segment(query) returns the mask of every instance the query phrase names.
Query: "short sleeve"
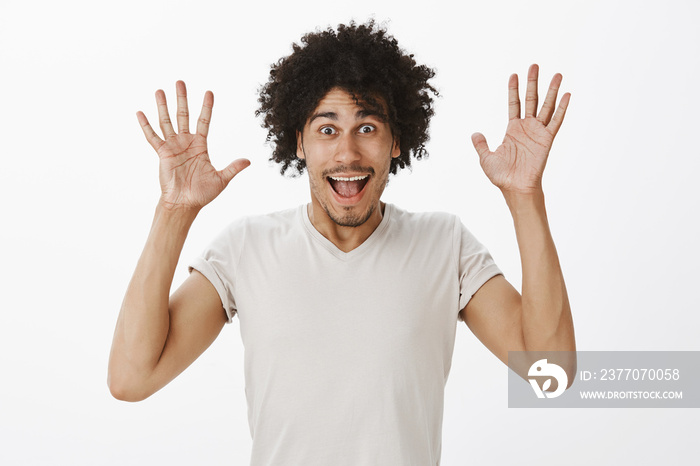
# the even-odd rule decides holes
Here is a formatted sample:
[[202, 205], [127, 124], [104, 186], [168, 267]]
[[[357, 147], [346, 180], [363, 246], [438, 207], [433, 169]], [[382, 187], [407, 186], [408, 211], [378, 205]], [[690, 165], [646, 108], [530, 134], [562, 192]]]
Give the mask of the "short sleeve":
[[230, 226], [220, 233], [207, 247], [201, 255], [191, 260], [188, 265], [188, 271], [197, 270], [209, 280], [216, 290], [220, 298], [228, 319], [228, 323], [231, 323], [237, 310], [234, 295], [235, 276], [239, 255], [236, 251], [232, 230]]
[[461, 311], [467, 304], [473, 295], [477, 292], [479, 288], [491, 278], [502, 273], [495, 263], [488, 250], [473, 235], [462, 223], [456, 216], [454, 234], [455, 244], [455, 252], [458, 259], [458, 270], [460, 286], [459, 311]]

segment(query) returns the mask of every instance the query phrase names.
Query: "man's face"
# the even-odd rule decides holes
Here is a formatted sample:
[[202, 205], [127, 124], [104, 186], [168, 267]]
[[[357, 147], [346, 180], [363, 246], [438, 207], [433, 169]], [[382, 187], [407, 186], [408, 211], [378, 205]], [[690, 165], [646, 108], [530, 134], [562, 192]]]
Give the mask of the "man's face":
[[400, 149], [391, 132], [390, 126], [381, 116], [357, 104], [350, 93], [335, 87], [325, 95], [306, 123], [302, 133], [298, 135], [297, 156], [305, 160], [309, 177], [313, 206], [321, 208], [332, 221], [341, 226], [356, 227], [365, 223], [379, 207], [379, 200], [388, 180], [391, 158], [400, 156]]

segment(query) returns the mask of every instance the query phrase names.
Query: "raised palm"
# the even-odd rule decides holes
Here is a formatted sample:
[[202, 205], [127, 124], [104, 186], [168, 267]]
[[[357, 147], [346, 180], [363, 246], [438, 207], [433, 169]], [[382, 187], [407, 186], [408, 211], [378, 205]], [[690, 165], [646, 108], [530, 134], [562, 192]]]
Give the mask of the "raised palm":
[[538, 65], [532, 65], [529, 70], [526, 97], [525, 117], [520, 119], [520, 102], [518, 88], [518, 77], [514, 73], [509, 80], [509, 121], [503, 143], [491, 152], [485, 138], [481, 133], [475, 133], [472, 137], [472, 141], [479, 155], [482, 168], [491, 182], [505, 192], [514, 193], [532, 193], [541, 189], [541, 179], [554, 138], [562, 123], [570, 97], [569, 93], [563, 94], [556, 112], [554, 112], [558, 90], [563, 76], [556, 74], [552, 79], [548, 92], [540, 112], [536, 114], [538, 99], [537, 91]]
[[199, 210], [219, 195], [235, 175], [251, 163], [245, 159], [237, 159], [221, 171], [217, 171], [211, 164], [207, 150], [207, 138], [213, 103], [213, 94], [210, 90], [205, 93], [203, 105], [197, 124], [196, 134], [189, 133], [189, 116], [185, 83], [179, 80], [176, 84], [177, 98], [177, 113], [178, 133], [174, 131], [168, 112], [165, 94], [162, 90], [156, 91], [156, 100], [158, 108], [160, 128], [163, 134], [163, 140], [157, 135], [142, 112], [137, 112], [137, 118], [148, 141], [158, 154], [160, 161], [159, 176], [161, 188], [161, 202], [166, 208]]

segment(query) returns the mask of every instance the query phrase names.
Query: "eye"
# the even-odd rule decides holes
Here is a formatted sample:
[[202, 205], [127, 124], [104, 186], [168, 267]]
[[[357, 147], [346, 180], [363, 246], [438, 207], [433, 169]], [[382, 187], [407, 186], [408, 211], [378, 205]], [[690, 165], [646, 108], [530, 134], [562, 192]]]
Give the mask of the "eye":
[[337, 132], [336, 131], [333, 127], [327, 126], [320, 128], [320, 132], [325, 135], [333, 135]]
[[375, 131], [376, 128], [373, 125], [367, 124], [360, 126], [359, 132], [363, 134], [371, 133], [371, 132]]

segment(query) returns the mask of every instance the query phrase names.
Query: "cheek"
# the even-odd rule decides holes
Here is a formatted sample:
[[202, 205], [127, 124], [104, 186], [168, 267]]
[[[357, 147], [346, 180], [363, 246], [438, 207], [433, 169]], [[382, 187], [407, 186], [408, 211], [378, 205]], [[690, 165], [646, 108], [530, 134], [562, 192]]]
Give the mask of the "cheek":
[[393, 147], [391, 143], [381, 138], [380, 138], [357, 142], [358, 146], [364, 155], [378, 162], [378, 163], [391, 156]]
[[304, 140], [303, 150], [298, 150], [297, 155], [301, 153], [302, 157], [306, 160], [307, 164], [317, 164], [322, 163], [325, 158], [329, 157], [329, 154], [334, 154], [334, 143], [330, 141], [323, 141], [315, 140], [312, 138]]

